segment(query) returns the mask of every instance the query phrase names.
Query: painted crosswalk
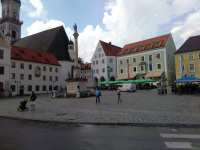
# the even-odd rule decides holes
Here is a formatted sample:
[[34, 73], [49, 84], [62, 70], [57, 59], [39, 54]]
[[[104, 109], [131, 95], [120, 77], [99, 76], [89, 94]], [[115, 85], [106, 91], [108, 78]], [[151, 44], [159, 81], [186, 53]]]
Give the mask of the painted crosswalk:
[[194, 147], [193, 142], [191, 141], [195, 140], [199, 140], [200, 142], [200, 135], [194, 134], [186, 134], [176, 133], [178, 134], [172, 133], [161, 133], [160, 136], [161, 137], [163, 138], [165, 142], [164, 142], [166, 147], [168, 148], [166, 149], [174, 149], [193, 150], [200, 149], [200, 148]]

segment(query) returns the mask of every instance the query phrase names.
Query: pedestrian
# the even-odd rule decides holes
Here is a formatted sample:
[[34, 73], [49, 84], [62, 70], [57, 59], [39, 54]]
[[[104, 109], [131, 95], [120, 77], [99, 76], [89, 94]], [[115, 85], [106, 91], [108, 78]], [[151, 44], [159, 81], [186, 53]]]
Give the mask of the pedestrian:
[[97, 86], [96, 89], [96, 104], [100, 103], [101, 99], [100, 101], [101, 93], [101, 92], [99, 88]]
[[118, 104], [122, 103], [121, 94], [121, 92], [118, 88], [117, 92], [118, 102]]
[[32, 93], [30, 97], [30, 109], [31, 111], [35, 111], [35, 107], [36, 103], [35, 102], [37, 98], [36, 94], [32, 91]]

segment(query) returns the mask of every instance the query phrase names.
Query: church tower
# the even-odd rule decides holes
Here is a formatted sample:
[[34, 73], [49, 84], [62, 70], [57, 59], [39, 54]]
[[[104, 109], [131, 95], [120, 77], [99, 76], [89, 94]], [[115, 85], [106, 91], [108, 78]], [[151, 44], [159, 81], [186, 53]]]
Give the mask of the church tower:
[[1, 0], [2, 8], [2, 18], [0, 20], [0, 31], [11, 43], [15, 41], [16, 41], [21, 38], [21, 27], [23, 23], [23, 22], [20, 21], [20, 13], [21, 1], [19, 0]]

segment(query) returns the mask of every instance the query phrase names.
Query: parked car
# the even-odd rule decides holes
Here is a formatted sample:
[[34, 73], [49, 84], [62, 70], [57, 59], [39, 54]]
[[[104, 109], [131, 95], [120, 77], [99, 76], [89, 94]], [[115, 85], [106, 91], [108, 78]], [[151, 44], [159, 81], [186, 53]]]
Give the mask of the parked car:
[[136, 92], [136, 85], [134, 84], [126, 84], [122, 85], [122, 86], [118, 88], [121, 92]]

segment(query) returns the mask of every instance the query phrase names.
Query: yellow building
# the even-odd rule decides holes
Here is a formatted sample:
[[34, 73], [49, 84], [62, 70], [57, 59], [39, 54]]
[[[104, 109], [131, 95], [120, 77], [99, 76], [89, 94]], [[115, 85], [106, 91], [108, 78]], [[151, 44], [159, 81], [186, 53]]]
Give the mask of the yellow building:
[[188, 39], [180, 48], [175, 54], [176, 73], [176, 79], [179, 79], [183, 77], [193, 77], [200, 78], [200, 36], [196, 36]]

